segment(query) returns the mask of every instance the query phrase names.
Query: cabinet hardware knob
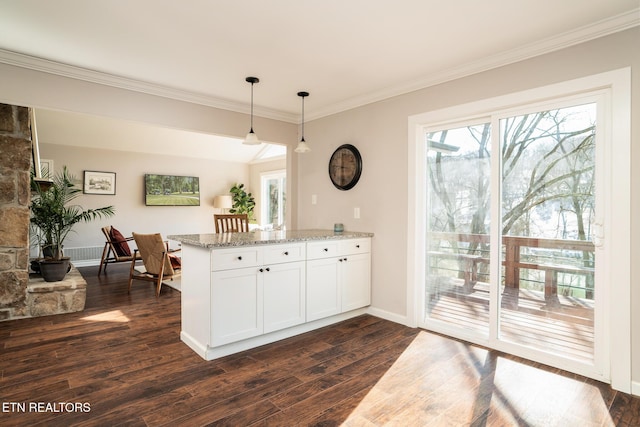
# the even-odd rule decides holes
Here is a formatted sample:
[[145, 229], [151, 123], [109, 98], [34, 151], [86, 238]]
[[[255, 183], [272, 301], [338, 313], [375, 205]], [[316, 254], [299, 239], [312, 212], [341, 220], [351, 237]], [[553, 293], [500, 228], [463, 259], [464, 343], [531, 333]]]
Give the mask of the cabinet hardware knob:
[[261, 267], [259, 270], [259, 272], [263, 272], [264, 271]]
[[356, 244], [356, 248], [360, 248], [360, 247], [359, 243], [357, 246]]
[[284, 253], [285, 256], [288, 256], [289, 254], [288, 250], [287, 252], [286, 250]]
[[328, 252], [328, 248], [326, 248], [322, 249], [326, 252]]
[[270, 268], [267, 267], [266, 270], [268, 273], [270, 270]]
[[345, 263], [347, 260], [346, 256], [344, 259]]
[[242, 256], [238, 256], [237, 258], [238, 260], [242, 260]]

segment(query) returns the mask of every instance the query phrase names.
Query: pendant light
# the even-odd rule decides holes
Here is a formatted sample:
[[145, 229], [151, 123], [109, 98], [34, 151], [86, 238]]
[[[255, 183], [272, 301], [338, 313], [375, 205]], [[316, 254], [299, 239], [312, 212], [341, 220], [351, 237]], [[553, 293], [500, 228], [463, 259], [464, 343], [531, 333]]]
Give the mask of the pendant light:
[[254, 132], [253, 127], [253, 85], [259, 82], [259, 79], [256, 77], [246, 77], [247, 82], [251, 83], [251, 125], [250, 130], [242, 144], [249, 145], [256, 145], [261, 144], [257, 136]]
[[301, 135], [301, 139], [294, 151], [298, 153], [304, 153], [310, 151], [310, 148], [306, 142], [304, 138], [304, 98], [310, 94], [307, 92], [301, 91], [296, 94], [302, 98], [302, 122]]

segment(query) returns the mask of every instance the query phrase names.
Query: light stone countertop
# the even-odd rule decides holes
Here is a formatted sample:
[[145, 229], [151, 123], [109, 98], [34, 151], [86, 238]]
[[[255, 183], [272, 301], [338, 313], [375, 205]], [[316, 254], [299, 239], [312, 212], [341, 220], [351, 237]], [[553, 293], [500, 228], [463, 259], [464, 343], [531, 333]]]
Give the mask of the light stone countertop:
[[203, 234], [169, 235], [165, 238], [180, 242], [184, 245], [188, 245], [197, 246], [210, 249], [228, 247], [248, 246], [312, 241], [339, 239], [362, 238], [373, 237], [373, 233], [363, 232], [346, 231], [338, 233], [331, 230], [276, 230], [272, 231], [259, 231], [232, 233], [215, 233]]

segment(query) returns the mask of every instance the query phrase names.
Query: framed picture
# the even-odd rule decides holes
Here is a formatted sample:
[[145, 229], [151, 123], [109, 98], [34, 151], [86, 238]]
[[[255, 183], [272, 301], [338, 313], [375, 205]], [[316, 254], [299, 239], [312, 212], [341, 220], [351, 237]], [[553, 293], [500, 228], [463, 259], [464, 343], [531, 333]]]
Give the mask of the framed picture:
[[41, 177], [47, 179], [52, 179], [54, 176], [54, 164], [53, 160], [49, 159], [42, 159], [41, 157], [40, 161], [41, 171]]
[[116, 194], [116, 173], [110, 172], [89, 171], [85, 170], [84, 172], [83, 189], [85, 194], [114, 195]]
[[146, 206], [200, 206], [199, 177], [150, 174], [146, 174], [144, 178], [145, 198], [145, 202]]

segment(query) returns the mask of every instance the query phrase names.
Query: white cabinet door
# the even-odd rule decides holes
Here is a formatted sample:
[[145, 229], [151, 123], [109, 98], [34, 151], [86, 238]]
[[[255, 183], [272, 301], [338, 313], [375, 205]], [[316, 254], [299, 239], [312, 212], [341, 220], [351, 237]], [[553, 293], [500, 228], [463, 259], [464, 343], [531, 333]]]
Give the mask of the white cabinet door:
[[370, 289], [371, 285], [370, 274], [371, 269], [370, 262], [370, 253], [362, 254], [350, 255], [340, 258], [342, 294], [342, 311], [344, 312], [370, 305], [371, 295]]
[[323, 318], [340, 313], [341, 309], [340, 274], [339, 263], [337, 258], [316, 259], [307, 262], [307, 321], [311, 321]]
[[263, 334], [263, 288], [257, 267], [250, 267], [241, 269], [212, 272], [211, 289], [211, 343], [215, 346], [237, 341]]
[[264, 333], [267, 333], [304, 323], [305, 319], [305, 265], [304, 261], [278, 264], [262, 267], [258, 270], [262, 270], [260, 274], [264, 289]]

